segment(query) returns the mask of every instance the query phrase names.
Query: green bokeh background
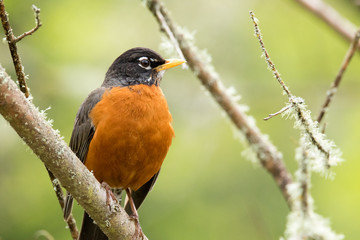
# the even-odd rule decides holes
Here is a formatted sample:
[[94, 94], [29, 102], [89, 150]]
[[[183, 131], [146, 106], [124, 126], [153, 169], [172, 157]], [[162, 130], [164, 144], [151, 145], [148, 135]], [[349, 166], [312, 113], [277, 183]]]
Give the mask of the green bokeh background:
[[[237, 138], [233, 127], [190, 71], [179, 68], [167, 72], [161, 85], [173, 115], [176, 137], [165, 161], [158, 182], [139, 212], [143, 230], [150, 239], [278, 239], [284, 232], [288, 208], [273, 180], [263, 169], [247, 161], [241, 154], [244, 148]], [[283, 78], [295, 94], [304, 98], [315, 117], [338, 70], [349, 44], [325, 24], [294, 1], [274, 0], [171, 1], [167, 0], [166, 4], [177, 23], [196, 33], [196, 43], [212, 55], [213, 63], [227, 87], [234, 86], [242, 96], [241, 102], [250, 106], [250, 114], [254, 116], [260, 129], [266, 133], [283, 154], [288, 167], [293, 173], [297, 165], [293, 158], [299, 132], [292, 129], [292, 121], [278, 117], [266, 122], [261, 118], [282, 108], [286, 101], [276, 81], [267, 68], [254, 35], [248, 12], [252, 9], [259, 19], [265, 43]], [[4, 0], [16, 35], [28, 30], [34, 25], [31, 3], [37, 5], [41, 10], [42, 27], [36, 34], [21, 41], [18, 45], [35, 103], [41, 109], [52, 108], [46, 112], [53, 121], [54, 128], [59, 129], [65, 140], [69, 141], [76, 111], [89, 92], [100, 85], [108, 67], [116, 57], [129, 48], [137, 46], [149, 47], [159, 52], [165, 57], [172, 57], [159, 48], [161, 37], [157, 23], [150, 12], [138, 1], [122, 0], [94, 1]], [[4, 119], [0, 118], [0, 240], [34, 239], [34, 234], [43, 228], [57, 239], [71, 239], [62, 219], [62, 215], [43, 164], [21, 140]], [[334, 169], [336, 176], [333, 181], [314, 175], [312, 192], [318, 212], [331, 220], [331, 225], [336, 232], [345, 234], [347, 239], [360, 239], [359, 145], [360, 99], [360, 58], [357, 52], [346, 73], [326, 120], [328, 136], [342, 149], [345, 162]], [[353, 1], [328, 0], [328, 2], [356, 25], [360, 24], [359, 9]], [[14, 78], [14, 71], [6, 44], [0, 44], [0, 62]], [[80, 226], [83, 210], [75, 205], [75, 216]]]

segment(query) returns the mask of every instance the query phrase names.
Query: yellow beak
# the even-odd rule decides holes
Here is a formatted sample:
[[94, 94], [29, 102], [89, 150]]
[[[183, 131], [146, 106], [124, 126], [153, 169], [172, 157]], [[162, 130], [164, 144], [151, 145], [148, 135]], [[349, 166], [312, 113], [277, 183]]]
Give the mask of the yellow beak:
[[164, 64], [160, 65], [154, 69], [159, 72], [163, 70], [164, 70], [180, 65], [186, 62], [185, 60], [181, 59], [167, 59]]

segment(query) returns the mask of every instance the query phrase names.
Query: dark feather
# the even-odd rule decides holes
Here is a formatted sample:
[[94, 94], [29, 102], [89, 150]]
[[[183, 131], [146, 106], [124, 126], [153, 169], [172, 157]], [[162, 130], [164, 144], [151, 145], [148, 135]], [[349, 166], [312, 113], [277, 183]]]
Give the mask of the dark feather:
[[94, 222], [86, 212], [84, 212], [84, 215], [81, 230], [80, 235], [78, 240], [108, 240], [107, 236], [101, 231], [101, 230]]
[[[85, 162], [90, 143], [94, 134], [95, 130], [90, 118], [89, 119], [89, 114], [93, 108], [101, 99], [106, 89], [102, 87], [97, 89], [90, 93], [87, 98], [81, 106], [76, 116], [73, 130], [69, 145], [72, 150], [83, 163]], [[73, 204], [73, 200], [72, 196], [68, 193], [66, 197], [64, 208], [64, 219], [67, 220], [71, 213]]]
[[[139, 208], [154, 185], [160, 172], [159, 170], [147, 183], [146, 183], [137, 190], [132, 192], [132, 196], [136, 209], [138, 209]], [[130, 216], [132, 213], [131, 208], [129, 202], [125, 203], [125, 210]]]

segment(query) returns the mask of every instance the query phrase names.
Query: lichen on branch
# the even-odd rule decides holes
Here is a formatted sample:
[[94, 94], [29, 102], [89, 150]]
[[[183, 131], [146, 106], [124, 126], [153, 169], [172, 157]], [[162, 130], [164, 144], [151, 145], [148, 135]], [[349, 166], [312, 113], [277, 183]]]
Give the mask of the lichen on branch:
[[271, 59], [269, 54], [265, 46], [258, 23], [258, 21], [252, 11], [250, 11], [250, 17], [254, 25], [255, 35], [259, 42], [263, 54], [268, 67], [281, 86], [288, 99], [288, 103], [283, 112], [283, 115], [288, 115], [295, 120], [294, 127], [300, 130], [301, 138], [304, 138], [305, 149], [311, 150], [313, 162], [311, 161], [312, 170], [321, 173], [326, 173], [329, 168], [338, 164], [343, 161], [341, 158], [341, 151], [336, 146], [334, 142], [326, 138], [326, 137], [320, 130], [317, 123], [312, 120], [310, 111], [305, 104], [303, 99], [292, 94], [288, 87], [283, 80], [275, 65]]

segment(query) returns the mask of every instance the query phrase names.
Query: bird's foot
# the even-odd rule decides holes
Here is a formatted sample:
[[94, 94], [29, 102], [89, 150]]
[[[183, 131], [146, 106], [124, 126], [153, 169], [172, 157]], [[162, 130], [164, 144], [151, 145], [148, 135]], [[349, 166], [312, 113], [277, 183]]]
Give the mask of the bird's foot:
[[101, 185], [105, 190], [106, 192], [106, 203], [109, 207], [111, 211], [111, 200], [116, 202], [117, 203], [118, 201], [116, 197], [113, 193], [110, 186], [105, 182], [102, 182]]
[[144, 239], [144, 235], [142, 229], [140, 225], [139, 219], [137, 214], [132, 214], [131, 216], [130, 214], [130, 219], [135, 222], [135, 232], [132, 238], [134, 240], [140, 239]]
[[133, 221], [135, 221], [135, 232], [132, 239], [134, 240], [139, 239], [144, 239], [144, 235], [141, 228], [138, 215], [137, 210], [132, 197], [132, 192], [130, 188], [126, 188], [126, 193], [128, 197], [130, 206], [132, 211], [132, 215], [131, 213], [130, 218]]

